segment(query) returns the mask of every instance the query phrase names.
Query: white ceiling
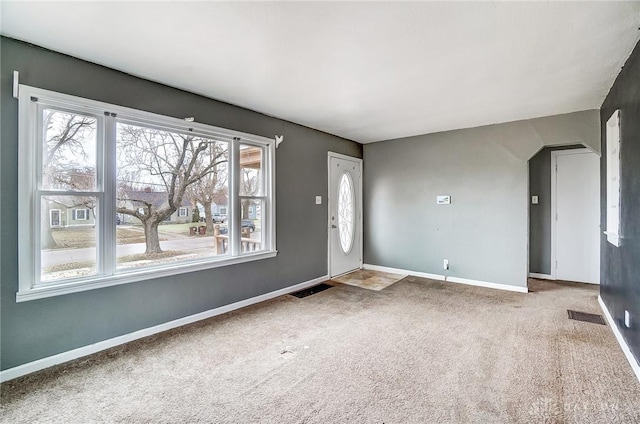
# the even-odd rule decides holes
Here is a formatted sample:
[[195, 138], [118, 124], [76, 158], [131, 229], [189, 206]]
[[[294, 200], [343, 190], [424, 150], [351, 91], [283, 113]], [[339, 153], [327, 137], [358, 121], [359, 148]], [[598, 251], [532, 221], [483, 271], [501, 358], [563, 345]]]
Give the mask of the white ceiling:
[[2, 2], [1, 31], [4, 35], [29, 42], [148, 79], [217, 99], [364, 143], [414, 135], [590, 109], [599, 108], [620, 69], [639, 38], [640, 2], [414, 3], [379, 2], [373, 3], [286, 2], [228, 3], [174, 1], [170, 2], [45, 2]]

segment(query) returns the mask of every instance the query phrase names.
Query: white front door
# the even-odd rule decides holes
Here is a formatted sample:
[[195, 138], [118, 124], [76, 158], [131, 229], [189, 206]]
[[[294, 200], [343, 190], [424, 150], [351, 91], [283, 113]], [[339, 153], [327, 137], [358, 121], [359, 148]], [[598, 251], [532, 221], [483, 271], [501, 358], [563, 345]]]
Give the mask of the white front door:
[[330, 152], [329, 159], [329, 276], [333, 277], [360, 268], [362, 264], [362, 215], [361, 211], [362, 201], [362, 160]]
[[555, 199], [552, 219], [555, 219], [555, 279], [591, 283], [599, 283], [600, 277], [600, 165], [599, 157], [589, 150], [575, 150], [551, 152], [555, 162], [555, 179]]

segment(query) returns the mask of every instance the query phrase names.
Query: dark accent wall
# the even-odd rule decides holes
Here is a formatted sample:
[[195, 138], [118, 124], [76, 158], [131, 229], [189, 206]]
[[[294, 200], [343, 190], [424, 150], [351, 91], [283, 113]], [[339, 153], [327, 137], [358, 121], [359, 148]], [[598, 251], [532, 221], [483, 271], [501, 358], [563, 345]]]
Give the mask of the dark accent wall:
[[[621, 175], [620, 182], [621, 204], [621, 232], [623, 237], [621, 246], [617, 247], [607, 242], [605, 235], [601, 236], [601, 296], [635, 358], [640, 362], [640, 43], [638, 43], [614, 83], [601, 108], [601, 131], [603, 155], [601, 161], [601, 227], [606, 230], [606, 153], [606, 122], [617, 108], [621, 111]], [[631, 329], [624, 326], [624, 310], [629, 310], [631, 317]]]
[[[551, 274], [551, 268], [551, 155], [551, 151], [585, 148], [582, 144], [557, 147], [546, 147], [541, 150], [529, 160], [529, 273]], [[539, 203], [534, 205], [530, 202], [533, 195], [539, 196]]]
[[[0, 73], [1, 113], [1, 199], [0, 213], [2, 250], [0, 260], [1, 331], [0, 368], [4, 370], [42, 358], [280, 289], [327, 274], [327, 152], [332, 151], [362, 158], [362, 146], [354, 142], [197, 95], [155, 83], [71, 57], [3, 37], [0, 41], [1, 63]], [[17, 168], [18, 146], [18, 101], [12, 97], [12, 73], [19, 70], [21, 83], [50, 90], [175, 117], [194, 116], [198, 122], [265, 136], [284, 135], [284, 141], [276, 151], [277, 257], [259, 261], [26, 302], [16, 303], [15, 297], [18, 285], [17, 246], [19, 237], [17, 200], [18, 194]], [[315, 195], [322, 195], [323, 205], [315, 205]]]

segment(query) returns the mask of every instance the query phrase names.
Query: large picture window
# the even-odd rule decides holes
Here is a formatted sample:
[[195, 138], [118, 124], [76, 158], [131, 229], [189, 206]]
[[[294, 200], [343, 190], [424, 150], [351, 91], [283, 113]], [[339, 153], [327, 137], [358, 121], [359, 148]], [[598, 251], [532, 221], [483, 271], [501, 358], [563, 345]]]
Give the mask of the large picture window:
[[[22, 211], [19, 224], [25, 236], [19, 240], [20, 267], [18, 300], [27, 300], [275, 256], [274, 157], [275, 141], [270, 139], [20, 85], [20, 136], [20, 188], [19, 203]], [[195, 208], [197, 223], [191, 220]], [[219, 211], [224, 211], [225, 219], [220, 219]]]

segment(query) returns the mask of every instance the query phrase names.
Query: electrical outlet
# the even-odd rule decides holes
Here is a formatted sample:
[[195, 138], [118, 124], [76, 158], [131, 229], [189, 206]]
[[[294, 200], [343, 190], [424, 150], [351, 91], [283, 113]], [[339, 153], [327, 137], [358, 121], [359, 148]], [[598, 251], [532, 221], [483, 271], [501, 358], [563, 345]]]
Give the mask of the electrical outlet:
[[626, 327], [629, 328], [631, 327], [631, 323], [630, 314], [628, 310], [625, 310], [624, 318], [624, 322]]
[[322, 197], [320, 196], [315, 196], [315, 204], [318, 205], [322, 204]]
[[444, 259], [443, 264], [443, 268], [444, 270], [448, 270], [449, 268], [449, 261], [446, 259]]

